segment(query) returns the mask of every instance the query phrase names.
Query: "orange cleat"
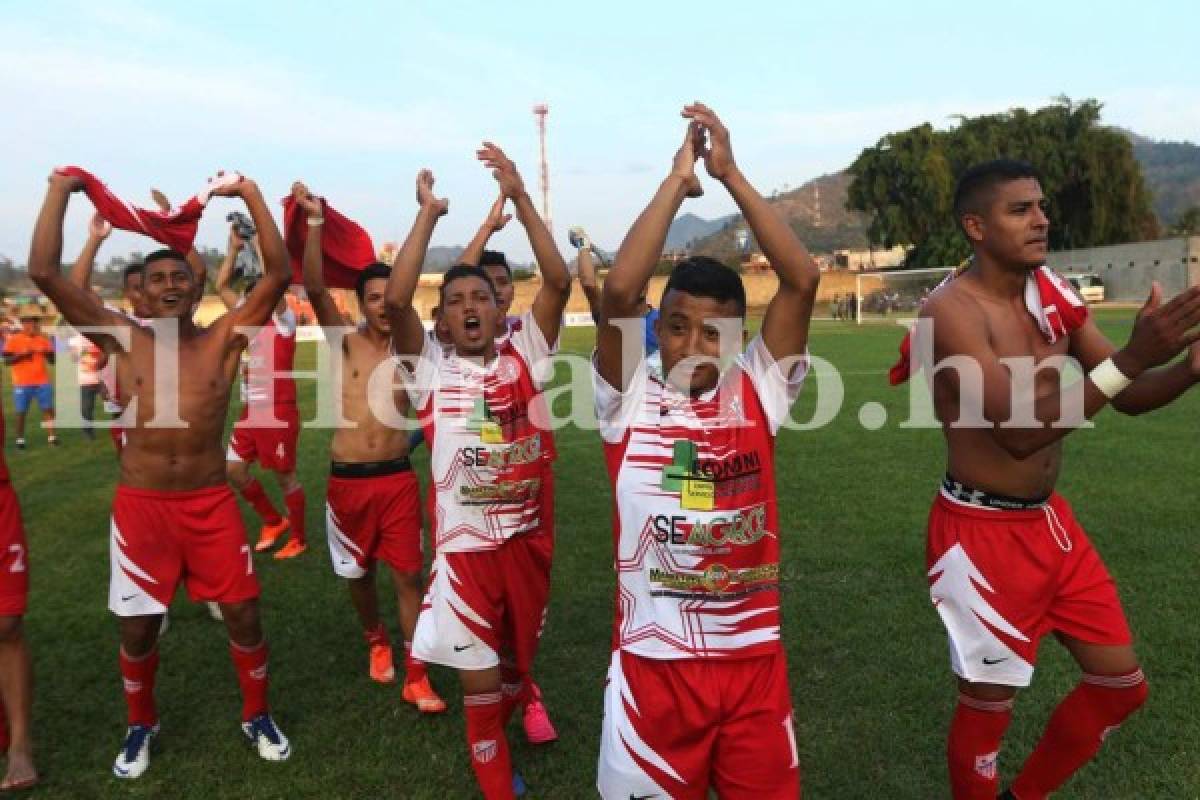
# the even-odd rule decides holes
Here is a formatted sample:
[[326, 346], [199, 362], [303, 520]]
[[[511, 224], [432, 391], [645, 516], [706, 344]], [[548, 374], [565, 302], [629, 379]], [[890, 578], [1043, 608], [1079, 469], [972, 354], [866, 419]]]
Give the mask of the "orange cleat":
[[432, 688], [426, 676], [417, 681], [405, 683], [402, 692], [402, 696], [404, 700], [416, 706], [417, 710], [424, 714], [440, 713], [446, 711], [446, 705]]
[[300, 555], [306, 551], [307, 547], [306, 543], [292, 539], [275, 553], [273, 557], [277, 560], [281, 560], [290, 559]]
[[259, 539], [254, 548], [256, 552], [262, 552], [273, 546], [280, 537], [290, 529], [290, 521], [285, 517], [278, 522], [272, 525], [264, 524], [260, 530]]
[[395, 682], [395, 673], [391, 646], [384, 644], [370, 645], [370, 677], [378, 683], [389, 684]]

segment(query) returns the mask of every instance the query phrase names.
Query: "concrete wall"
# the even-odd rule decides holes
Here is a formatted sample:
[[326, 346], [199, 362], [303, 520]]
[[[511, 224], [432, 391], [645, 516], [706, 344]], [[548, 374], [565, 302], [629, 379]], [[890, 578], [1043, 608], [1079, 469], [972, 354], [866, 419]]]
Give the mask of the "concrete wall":
[[1189, 286], [1200, 284], [1200, 237], [1166, 239], [1102, 247], [1053, 252], [1048, 255], [1048, 265], [1059, 272], [1090, 273], [1099, 277], [1105, 286], [1107, 300], [1122, 302], [1143, 302], [1150, 290], [1151, 282], [1158, 281], [1162, 286], [1166, 297], [1174, 296]]

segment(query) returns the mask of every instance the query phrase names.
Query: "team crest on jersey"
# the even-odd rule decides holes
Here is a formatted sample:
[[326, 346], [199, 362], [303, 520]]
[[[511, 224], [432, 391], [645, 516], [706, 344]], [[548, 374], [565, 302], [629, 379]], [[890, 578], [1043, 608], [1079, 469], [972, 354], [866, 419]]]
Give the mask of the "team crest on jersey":
[[472, 756], [479, 764], [487, 764], [494, 760], [498, 753], [498, 748], [497, 741], [493, 739], [488, 739], [475, 742], [472, 746]]

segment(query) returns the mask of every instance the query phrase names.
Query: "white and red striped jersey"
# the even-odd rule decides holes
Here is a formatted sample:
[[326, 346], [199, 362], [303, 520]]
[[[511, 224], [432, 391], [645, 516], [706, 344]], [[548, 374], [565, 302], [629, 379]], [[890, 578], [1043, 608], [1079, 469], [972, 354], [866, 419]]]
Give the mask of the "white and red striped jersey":
[[279, 314], [272, 313], [271, 323], [261, 327], [257, 334], [251, 338], [242, 354], [243, 375], [240, 387], [240, 399], [243, 404], [272, 405], [273, 409], [296, 405], [296, 385], [293, 377], [272, 377], [273, 372], [292, 371], [295, 357], [297, 324], [295, 314], [290, 308]]
[[536, 365], [555, 351], [529, 313], [496, 350], [496, 357], [487, 365], [459, 356], [427, 338], [414, 372], [409, 372], [402, 359], [399, 367], [431, 452], [431, 478], [434, 490], [433, 535], [436, 550], [448, 552], [494, 550], [512, 536], [538, 531], [553, 523], [542, 519], [543, 473], [548, 454], [543, 433], [531, 420], [530, 412], [543, 385], [535, 374]]
[[712, 391], [694, 399], [680, 392], [641, 363], [624, 394], [615, 390], [594, 370], [596, 410], [615, 502], [613, 526], [617, 593], [614, 643], [637, 656], [658, 659], [744, 657], [773, 652], [779, 641], [780, 536], [774, 474], [774, 440], [807, 374], [807, 359], [796, 362], [787, 377], [760, 338], [756, 337]]

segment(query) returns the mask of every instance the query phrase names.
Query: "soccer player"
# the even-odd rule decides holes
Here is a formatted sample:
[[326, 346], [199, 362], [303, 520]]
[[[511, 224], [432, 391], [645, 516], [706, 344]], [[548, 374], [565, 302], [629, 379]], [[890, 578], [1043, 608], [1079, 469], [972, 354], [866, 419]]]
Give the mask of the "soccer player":
[[[7, 754], [7, 766], [0, 784], [0, 792], [30, 788], [38, 782], [38, 775], [33, 762], [31, 734], [32, 670], [28, 645], [24, 636], [23, 617], [27, 607], [28, 585], [28, 549], [18, 499], [11, 485], [7, 466], [0, 450], [0, 746]], [[4, 441], [4, 416], [0, 408], [0, 442]]]
[[[504, 252], [485, 249], [490, 237], [504, 228], [513, 216], [504, 211], [507, 198], [502, 192], [490, 209], [488, 215], [460, 257], [460, 265], [479, 266], [488, 274], [495, 288], [499, 315], [496, 346], [500, 347], [524, 322], [522, 317], [509, 314], [515, 294], [512, 272]], [[533, 679], [531, 673], [523, 675], [524, 685], [520, 690], [527, 699], [522, 709], [522, 722], [527, 741], [533, 744], [545, 744], [557, 740], [558, 734], [549, 717], [540, 688]], [[540, 517], [546, 522], [541, 533], [551, 539], [546, 545], [552, 558], [555, 530], [553, 464], [557, 456], [552, 431], [543, 430], [543, 507]], [[435, 334], [442, 335], [444, 327], [435, 315]], [[544, 398], [539, 395], [534, 402], [539, 406], [544, 406]], [[514, 691], [515, 687], [509, 686], [506, 691]]]
[[[1200, 380], [1200, 347], [1172, 366], [1156, 370], [1200, 337], [1200, 288], [1192, 288], [1164, 305], [1157, 284], [1136, 320], [1128, 344], [1118, 350], [1102, 335], [1071, 288], [1044, 269], [1049, 223], [1037, 174], [1029, 164], [1002, 160], [976, 165], [961, 176], [954, 197], [954, 214], [975, 255], [970, 267], [931, 295], [919, 315], [932, 324], [934, 405], [947, 441], [947, 474], [928, 519], [927, 565], [933, 602], [946, 627], [960, 695], [947, 739], [950, 782], [954, 798], [993, 798], [997, 796], [999, 752], [1017, 690], [1031, 683], [1040, 638], [1052, 632], [1081, 667], [1081, 681], [1053, 713], [1044, 735], [1005, 796], [1040, 800], [1059, 788], [1098, 751], [1103, 740], [1146, 701], [1147, 687], [1113, 580], [1066, 502], [1054, 489], [1061, 465], [1063, 436], [1108, 405], [1132, 415], [1165, 405]], [[1087, 375], [1067, 386], [1058, 368], [1024, 369], [1019, 366], [1065, 356], [1075, 358]]]
[[3, 351], [4, 361], [11, 367], [13, 388], [13, 402], [16, 415], [16, 432], [15, 445], [20, 451], [26, 448], [25, 421], [30, 404], [36, 399], [47, 431], [47, 441], [52, 447], [59, 444], [54, 428], [53, 390], [46, 364], [55, 362], [55, 354], [53, 342], [40, 329], [41, 312], [35, 304], [25, 304], [19, 311], [21, 330], [6, 337]]
[[[598, 327], [604, 324], [601, 295], [594, 258], [594, 248], [590, 239], [582, 229], [575, 228], [578, 238], [578, 280], [589, 306], [589, 310], [594, 324]], [[638, 299], [638, 311], [643, 320], [645, 348], [648, 355], [654, 355], [658, 350], [658, 346], [656, 330], [659, 313], [648, 301], [648, 284], [642, 291]]]
[[[270, 324], [263, 327], [249, 342], [243, 354], [242, 381], [240, 385], [242, 411], [233, 429], [226, 457], [228, 479], [261, 518], [263, 524], [254, 550], [261, 552], [271, 548], [286, 531], [291, 530], [291, 538], [273, 557], [278, 560], [294, 558], [306, 550], [305, 520], [306, 496], [295, 471], [300, 424], [295, 381], [291, 374], [278, 376], [272, 373], [292, 372], [296, 348], [297, 317], [289, 308], [285, 293], [273, 310]], [[215, 288], [226, 309], [232, 310], [245, 300], [230, 287], [236, 254], [245, 243], [231, 224], [226, 254], [215, 279]], [[284, 498], [287, 516], [281, 516], [259, 482], [250, 472], [250, 463], [255, 461], [272, 472]], [[247, 283], [243, 295], [248, 296], [253, 289], [253, 283]]]
[[[267, 267], [264, 277], [242, 305], [203, 330], [192, 321], [196, 279], [183, 254], [164, 249], [146, 256], [141, 293], [154, 324], [144, 327], [105, 306], [90, 292], [79, 288], [59, 272], [63, 219], [72, 193], [83, 188], [81, 179], [54, 173], [35, 228], [29, 259], [30, 276], [70, 323], [111, 354], [121, 347], [115, 335], [128, 336], [128, 349], [118, 361], [119, 385], [137, 405], [136, 426], [127, 429], [112, 517], [109, 606], [120, 621], [119, 661], [128, 712], [128, 729], [112, 770], [120, 778], [137, 778], [148, 768], [151, 742], [160, 729], [153, 691], [158, 661], [157, 641], [162, 617], [180, 581], [184, 581], [193, 600], [220, 602], [243, 700], [241, 730], [263, 759], [277, 762], [290, 757], [291, 747], [267, 710], [267, 646], [258, 615], [259, 587], [236, 500], [226, 483], [222, 437], [232, 383], [246, 339], [234, 329], [265, 325], [291, 276], [282, 240], [257, 185], [236, 175], [222, 175], [212, 182], [212, 194], [241, 197], [256, 221]], [[112, 334], [88, 329], [113, 328]]]
[[504, 340], [497, 336], [503, 312], [488, 271], [476, 266], [457, 265], [445, 273], [439, 299], [441, 318], [451, 339], [451, 348], [443, 349], [425, 332], [411, 303], [431, 234], [448, 203], [433, 196], [433, 175], [424, 170], [417, 179], [418, 215], [401, 251], [386, 294], [395, 348], [406, 385], [431, 449], [431, 481], [435, 488], [433, 523], [435, 554], [431, 579], [415, 634], [414, 649], [419, 657], [458, 669], [463, 688], [468, 746], [473, 770], [486, 798], [512, 798], [523, 784], [513, 772], [504, 728], [514, 709], [529, 703], [529, 676], [548, 597], [553, 538], [545, 511], [547, 440], [532, 418], [543, 383], [535, 367], [554, 351], [570, 289], [570, 275], [513, 162], [496, 146], [485, 142], [477, 156], [492, 172], [526, 232], [544, 279], [531, 308]]
[[[422, 531], [419, 484], [408, 459], [408, 432], [386, 424], [375, 416], [368, 390], [370, 377], [382, 363], [390, 365], [391, 323], [384, 311], [384, 292], [392, 269], [377, 262], [360, 272], [355, 289], [363, 319], [358, 329], [341, 338], [341, 414], [352, 425], [335, 429], [331, 445], [331, 470], [326, 499], [326, 531], [334, 572], [345, 580], [369, 648], [369, 674], [375, 681], [388, 684], [395, 680], [394, 661], [386, 626], [380, 618], [375, 581], [375, 562], [386, 562], [392, 573], [405, 652], [405, 674], [401, 697], [423, 713], [441, 713], [447, 707], [430, 685], [425, 664], [413, 656], [411, 644], [421, 601]], [[304, 286], [319, 325], [328, 330], [350, 326], [324, 284], [321, 242], [324, 218], [322, 202], [297, 181], [292, 190], [297, 203], [308, 215], [308, 231], [303, 258]], [[398, 413], [407, 414], [409, 404], [402, 391], [388, 394]]]
[[[773, 460], [774, 440], [806, 376], [808, 328], [819, 280], [818, 267], [790, 228], [751, 185], [735, 163], [727, 129], [709, 108], [697, 102], [682, 109], [690, 125], [667, 178], [628, 232], [604, 284], [594, 372], [596, 408], [615, 500], [614, 539], [619, 600], [606, 690], [597, 787], [608, 800], [636, 797], [707, 798], [710, 784], [721, 798], [798, 798], [800, 776], [779, 614], [780, 538]], [[780, 288], [768, 307], [759, 333], [742, 352], [747, 298], [739, 274], [713, 259], [693, 256], [677, 265], [666, 283], [657, 328], [662, 371], [648, 368], [643, 346], [640, 296], [661, 254], [670, 224], [685, 198], [702, 193], [693, 165], [702, 155], [709, 174], [729, 191], [778, 276]], [[719, 359], [737, 357], [723, 370]]]

